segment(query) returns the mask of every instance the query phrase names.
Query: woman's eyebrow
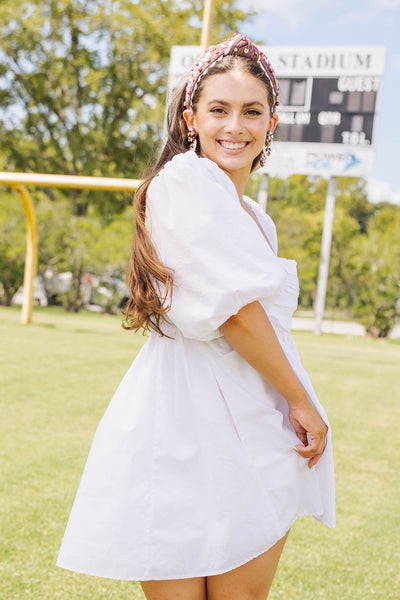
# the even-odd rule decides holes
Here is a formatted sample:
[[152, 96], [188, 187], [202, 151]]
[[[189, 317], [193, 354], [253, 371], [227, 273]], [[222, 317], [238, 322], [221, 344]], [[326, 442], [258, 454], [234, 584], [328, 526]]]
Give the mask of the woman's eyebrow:
[[208, 106], [212, 105], [213, 104], [219, 104], [225, 106], [229, 106], [230, 104], [229, 102], [222, 100], [214, 99], [209, 102], [208, 101]]
[[250, 102], [243, 104], [243, 107], [247, 107], [257, 105], [263, 108], [266, 106], [261, 102], [259, 101], [253, 101], [251, 102]]
[[[208, 107], [209, 106], [213, 104], [218, 104], [224, 106], [230, 106], [231, 103], [223, 100], [214, 99], [208, 103]], [[264, 108], [264, 104], [262, 102], [255, 100], [256, 101], [247, 102], [242, 105], [245, 108], [252, 106], [257, 105], [263, 108]]]

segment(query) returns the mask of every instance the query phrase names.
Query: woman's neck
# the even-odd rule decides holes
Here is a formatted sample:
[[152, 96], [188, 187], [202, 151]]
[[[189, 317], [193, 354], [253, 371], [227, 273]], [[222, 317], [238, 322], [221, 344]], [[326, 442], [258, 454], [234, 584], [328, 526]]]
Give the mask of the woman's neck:
[[243, 206], [243, 200], [244, 192], [247, 181], [250, 174], [247, 170], [239, 171], [230, 171], [223, 169], [225, 173], [226, 173], [233, 183], [237, 191], [238, 196], [241, 203]]

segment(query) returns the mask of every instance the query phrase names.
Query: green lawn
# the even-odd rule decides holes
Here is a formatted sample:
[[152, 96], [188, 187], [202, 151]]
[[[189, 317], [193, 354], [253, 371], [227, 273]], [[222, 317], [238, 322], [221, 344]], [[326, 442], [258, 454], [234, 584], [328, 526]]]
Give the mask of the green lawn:
[[[1, 470], [0, 512], [1, 516], [0, 597], [5, 600], [41, 599], [108, 600], [134, 600], [143, 598], [138, 584], [105, 580], [70, 573], [54, 566], [65, 525], [96, 426], [116, 387], [145, 338], [121, 330], [119, 317], [108, 317], [90, 314], [69, 315], [57, 309], [37, 309], [31, 326], [21, 326], [17, 309], [0, 308]], [[270, 600], [317, 600], [394, 600], [400, 597], [400, 489], [399, 482], [400, 344], [326, 335], [316, 339], [312, 334], [296, 333], [295, 338], [305, 365], [311, 373], [316, 389], [329, 413], [334, 432], [337, 483], [338, 527], [333, 531], [308, 518], [298, 521], [289, 537]]]

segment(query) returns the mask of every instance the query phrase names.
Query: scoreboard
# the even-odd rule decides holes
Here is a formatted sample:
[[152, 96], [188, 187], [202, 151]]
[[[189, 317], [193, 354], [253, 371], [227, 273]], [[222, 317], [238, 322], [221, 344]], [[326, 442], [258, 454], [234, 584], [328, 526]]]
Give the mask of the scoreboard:
[[280, 86], [279, 124], [277, 128], [270, 163], [266, 165], [265, 171], [280, 175], [296, 173], [315, 174], [326, 176], [339, 175], [368, 177], [372, 169], [385, 54], [384, 47], [349, 47], [266, 47], [267, 54], [275, 69]]
[[278, 139], [282, 141], [334, 143], [339, 143], [355, 145], [369, 145], [372, 141], [377, 92], [379, 88], [379, 81], [377, 77], [363, 78], [343, 77], [339, 78], [291, 78], [284, 78], [280, 79], [281, 95], [281, 103]]
[[[385, 48], [379, 46], [299, 47], [283, 46], [262, 47], [274, 67], [280, 87], [279, 123], [275, 133], [271, 155], [262, 171], [282, 177], [292, 174], [314, 174], [324, 176], [342, 175], [368, 178], [372, 170], [377, 119], [379, 108], [384, 66]], [[172, 48], [169, 81], [169, 93], [187, 76], [189, 70], [201, 54], [198, 46], [176, 46]]]

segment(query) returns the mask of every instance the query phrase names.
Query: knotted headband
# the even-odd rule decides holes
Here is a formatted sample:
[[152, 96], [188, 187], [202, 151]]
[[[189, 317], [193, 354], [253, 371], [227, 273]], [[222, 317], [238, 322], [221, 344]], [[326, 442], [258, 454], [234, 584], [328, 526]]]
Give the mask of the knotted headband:
[[193, 95], [197, 87], [200, 80], [211, 67], [224, 57], [229, 55], [234, 56], [240, 56], [256, 62], [260, 65], [264, 72], [270, 82], [274, 98], [273, 113], [279, 104], [279, 86], [272, 67], [265, 54], [258, 49], [256, 45], [243, 35], [237, 33], [232, 37], [225, 40], [218, 45], [209, 47], [204, 54], [192, 69], [186, 85], [185, 108], [191, 108]]

